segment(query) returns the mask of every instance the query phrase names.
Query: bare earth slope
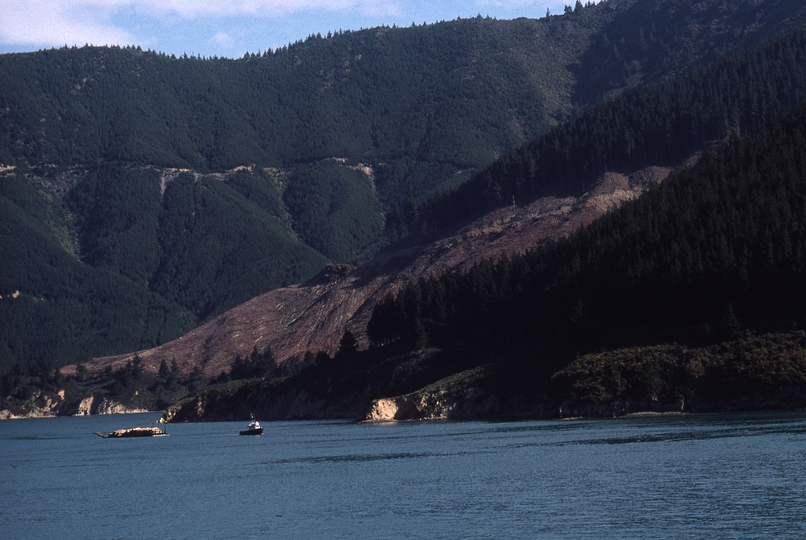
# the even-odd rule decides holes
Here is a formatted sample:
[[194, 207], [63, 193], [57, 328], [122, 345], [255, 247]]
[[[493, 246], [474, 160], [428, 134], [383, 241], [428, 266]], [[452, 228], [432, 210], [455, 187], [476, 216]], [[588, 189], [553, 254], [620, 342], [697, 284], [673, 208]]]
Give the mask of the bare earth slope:
[[[403, 249], [388, 250], [371, 262], [360, 265], [329, 265], [307, 283], [277, 289], [259, 296], [225, 313], [176, 340], [153, 349], [138, 352], [146, 370], [156, 372], [162, 360], [170, 363], [175, 359], [182, 372], [188, 373], [198, 365], [207, 377], [216, 376], [230, 367], [236, 356], [247, 356], [256, 348], [261, 352], [269, 345], [279, 362], [304, 355], [306, 351], [334, 354], [345, 330], [350, 329], [363, 343], [365, 329], [374, 305], [390, 293], [395, 293], [407, 281], [471, 265], [482, 260], [525, 251], [553, 238], [561, 237], [590, 222], [621, 202], [635, 197], [652, 184], [666, 179], [672, 169], [652, 167], [629, 175], [606, 173], [595, 188], [579, 198], [542, 198], [527, 206], [502, 208], [488, 214], [448, 236], [433, 242]], [[98, 372], [109, 366], [117, 370], [133, 357], [134, 353], [94, 359], [86, 365], [88, 372]], [[66, 374], [75, 373], [75, 366], [68, 366], [61, 371]]]

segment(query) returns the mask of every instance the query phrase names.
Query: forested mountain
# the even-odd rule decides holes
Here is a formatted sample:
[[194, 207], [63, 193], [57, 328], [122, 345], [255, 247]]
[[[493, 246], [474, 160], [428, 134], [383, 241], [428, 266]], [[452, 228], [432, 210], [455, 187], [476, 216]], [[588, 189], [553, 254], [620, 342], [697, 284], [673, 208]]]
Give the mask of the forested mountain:
[[343, 342], [335, 356], [320, 355], [306, 369], [292, 376], [277, 375], [209, 387], [169, 407], [164, 418], [171, 421], [242, 419], [252, 412], [265, 419], [354, 417], [371, 421], [449, 418], [604, 416], [647, 411], [687, 412], [802, 408], [806, 403], [806, 312], [806, 109], [804, 105], [772, 120], [754, 134], [732, 139], [718, 151], [706, 153], [696, 164], [566, 238], [521, 255], [486, 261], [473, 267], [414, 282], [376, 306], [368, 330], [375, 346], [361, 352]]
[[[371, 419], [472, 418], [494, 415], [618, 414], [634, 411], [704, 411], [805, 406], [806, 402], [806, 342], [803, 334], [806, 267], [806, 96], [802, 96], [802, 59], [806, 51], [806, 34], [798, 30], [677, 81], [635, 91], [586, 111], [578, 120], [522, 149], [525, 154], [549, 139], [574, 138], [601, 115], [637, 127], [635, 141], [656, 137], [655, 122], [641, 122], [647, 111], [669, 112], [670, 88], [690, 98], [695, 87], [702, 91], [689, 101], [692, 111], [720, 110], [734, 74], [741, 74], [743, 99], [735, 101], [736, 124], [723, 125], [717, 145], [666, 181], [568, 237], [529, 251], [414, 281], [376, 305], [367, 327], [370, 349], [320, 358], [301, 374], [209, 389], [170, 409], [167, 417], [178, 420], [237, 418], [251, 409], [267, 418], [355, 416]], [[607, 154], [593, 144], [576, 162]], [[709, 116], [682, 115], [681, 124], [691, 126]], [[752, 115], [761, 101], [769, 105], [763, 118]], [[647, 162], [639, 155], [627, 170]], [[312, 396], [302, 405], [294, 397], [302, 394]], [[682, 155], [698, 147], [692, 143]]]
[[676, 164], [704, 148], [756, 130], [772, 117], [801, 103], [806, 99], [806, 34], [795, 32], [768, 42], [756, 49], [740, 52], [719, 63], [695, 68], [688, 74], [660, 84], [643, 87], [583, 112], [576, 118], [554, 128], [544, 136], [511, 152], [475, 175], [452, 192], [434, 197], [409, 215], [410, 222], [400, 225], [408, 230], [433, 230], [475, 216], [513, 200], [523, 204], [541, 196], [578, 194], [590, 189], [595, 179], [606, 171], [631, 172], [650, 165], [665, 166]]
[[[0, 329], [0, 368], [46, 360], [55, 366], [155, 346], [264, 291], [310, 278], [327, 262], [363, 261], [389, 241], [416, 231], [451, 225], [510, 198], [532, 197], [558, 186], [578, 191], [596, 171], [654, 161], [658, 140], [677, 142], [678, 117], [705, 114], [702, 129], [659, 158], [672, 160], [708, 138], [750, 129], [790, 98], [788, 88], [799, 86], [800, 72], [787, 66], [788, 79], [745, 120], [746, 95], [731, 89], [734, 73], [726, 73], [703, 98], [691, 82], [617, 98], [622, 91], [696, 71], [702, 76], [710, 62], [804, 24], [806, 9], [800, 2], [779, 0], [610, 0], [539, 20], [499, 21], [479, 18], [429, 25], [336, 33], [238, 59], [175, 57], [134, 48], [71, 48], [0, 56]], [[471, 179], [459, 196], [479, 203], [422, 206], [422, 201]], [[561, 171], [562, 182], [549, 184], [509, 169], [527, 166], [534, 159], [540, 171]], [[671, 96], [665, 114], [649, 110], [654, 91]], [[727, 132], [722, 110], [708, 109], [712, 99], [729, 99]], [[566, 155], [551, 168], [541, 164], [552, 148]], [[632, 107], [645, 112], [637, 118], [611, 116]], [[615, 98], [611, 107], [585, 113], [587, 106]], [[706, 104], [704, 109], [682, 111], [687, 101]], [[646, 135], [648, 124], [666, 131]], [[591, 126], [580, 139], [579, 121]], [[586, 154], [592, 140], [599, 153]]]
[[[802, 404], [806, 398], [806, 349], [803, 345], [806, 252], [806, 105], [773, 120], [757, 134], [732, 140], [718, 152], [706, 154], [692, 167], [566, 238], [523, 255], [480, 264], [471, 269], [413, 283], [377, 306], [368, 327], [371, 339], [380, 346], [413, 350], [435, 347], [460, 370], [489, 362], [513, 384], [503, 392], [527, 392], [532, 397], [544, 395], [555, 411], [563, 400], [610, 405], [609, 400], [627, 397], [643, 402], [643, 406], [683, 403], [692, 398], [721, 402], [727, 408], [743, 403], [777, 407], [776, 394]], [[713, 346], [708, 352], [668, 348], [660, 352], [652, 346], [671, 343], [689, 347]], [[798, 330], [790, 337], [754, 338], [762, 333]]]
[[698, 341], [729, 337], [745, 327], [758, 331], [786, 329], [803, 324], [806, 265], [806, 106], [774, 120], [758, 134], [732, 140], [717, 153], [706, 153], [695, 165], [567, 238], [521, 255], [481, 264], [467, 270], [409, 284], [397, 296], [377, 305], [369, 326], [370, 338], [378, 345], [404, 340], [421, 347], [427, 342], [441, 345], [463, 342], [472, 350], [500, 350], [510, 343], [538, 348], [549, 342], [561, 342], [580, 352], [667, 340]]

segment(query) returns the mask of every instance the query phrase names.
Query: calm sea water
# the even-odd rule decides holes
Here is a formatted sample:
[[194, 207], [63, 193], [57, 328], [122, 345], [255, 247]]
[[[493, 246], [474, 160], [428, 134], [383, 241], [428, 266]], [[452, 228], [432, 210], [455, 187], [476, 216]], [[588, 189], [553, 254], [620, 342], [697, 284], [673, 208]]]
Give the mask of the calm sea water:
[[262, 437], [238, 436], [245, 423], [169, 424], [167, 436], [141, 439], [101, 439], [92, 432], [150, 424], [157, 414], [0, 421], [0, 538], [36, 538], [554, 538], [806, 538], [806, 412], [638, 418], [589, 421], [550, 421], [507, 423], [408, 423], [389, 425], [359, 425], [343, 422], [269, 422]]

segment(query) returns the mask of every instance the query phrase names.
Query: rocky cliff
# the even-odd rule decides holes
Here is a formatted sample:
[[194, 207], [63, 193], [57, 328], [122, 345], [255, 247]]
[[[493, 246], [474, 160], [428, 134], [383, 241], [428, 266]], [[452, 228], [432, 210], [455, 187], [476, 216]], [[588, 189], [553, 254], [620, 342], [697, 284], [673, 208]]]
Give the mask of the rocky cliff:
[[7, 398], [0, 409], [0, 420], [30, 418], [36, 418], [62, 416], [77, 416], [136, 413], [149, 412], [147, 409], [128, 406], [104, 396], [92, 396], [76, 399], [70, 399], [62, 389], [57, 392], [36, 392], [26, 400], [16, 400], [12, 398]]
[[503, 409], [498, 397], [484, 389], [481, 385], [486, 369], [481, 367], [446, 378], [408, 395], [374, 400], [368, 412], [362, 417], [361, 421], [374, 423], [409, 420], [464, 420], [493, 417], [502, 414]]

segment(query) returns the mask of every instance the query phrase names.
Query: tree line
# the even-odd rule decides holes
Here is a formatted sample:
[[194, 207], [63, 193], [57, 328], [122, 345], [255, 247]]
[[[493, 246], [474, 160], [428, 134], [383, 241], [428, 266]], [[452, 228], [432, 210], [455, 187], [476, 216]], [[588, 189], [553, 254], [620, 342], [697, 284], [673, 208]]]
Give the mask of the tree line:
[[591, 187], [600, 174], [610, 171], [629, 173], [649, 165], [676, 165], [711, 143], [752, 132], [776, 115], [803, 102], [806, 96], [806, 32], [795, 31], [751, 51], [740, 52], [715, 65], [696, 68], [687, 76], [654, 86], [637, 89], [611, 101], [584, 111], [576, 119], [560, 125], [528, 145], [513, 151], [478, 173], [454, 191], [441, 195], [394, 216], [398, 221], [387, 226], [416, 233], [434, 231], [458, 223], [515, 200], [519, 204], [527, 204], [539, 196], [581, 194]]
[[750, 137], [733, 137], [721, 150], [703, 155], [697, 164], [568, 237], [520, 255], [485, 261], [471, 268], [412, 283], [376, 306], [367, 328], [369, 338], [376, 348], [396, 344], [412, 350], [431, 345], [489, 358], [521, 357], [550, 371], [579, 354], [618, 347], [669, 342], [700, 344], [734, 339], [745, 329], [756, 331], [785, 330], [806, 324], [806, 169], [806, 107], [771, 120], [765, 128]]

